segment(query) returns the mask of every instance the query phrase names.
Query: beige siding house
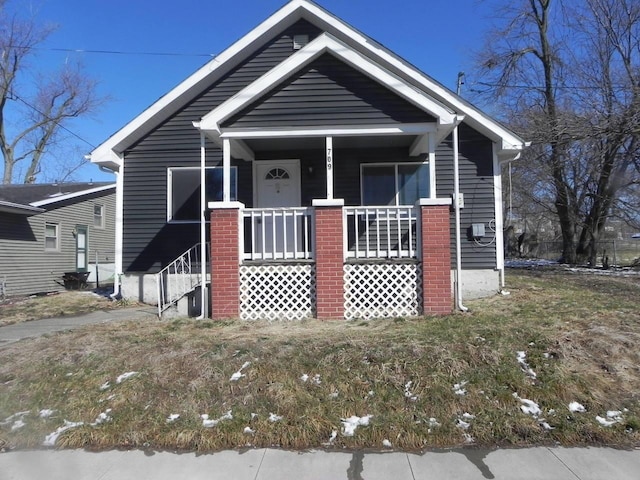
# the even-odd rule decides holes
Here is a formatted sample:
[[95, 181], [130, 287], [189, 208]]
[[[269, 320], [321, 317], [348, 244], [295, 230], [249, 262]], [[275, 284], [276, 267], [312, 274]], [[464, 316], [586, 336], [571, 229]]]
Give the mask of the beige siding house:
[[115, 183], [71, 183], [63, 184], [0, 185], [0, 294], [6, 296], [23, 295], [64, 290], [63, 275], [69, 272], [85, 272], [90, 284], [100, 284], [113, 283], [115, 224]]

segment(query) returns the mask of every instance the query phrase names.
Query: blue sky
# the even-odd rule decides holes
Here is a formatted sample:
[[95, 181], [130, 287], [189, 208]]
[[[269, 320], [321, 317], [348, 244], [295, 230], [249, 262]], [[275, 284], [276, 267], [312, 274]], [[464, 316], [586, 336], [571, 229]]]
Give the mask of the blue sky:
[[[110, 96], [109, 100], [94, 117], [75, 121], [68, 128], [91, 144], [97, 146], [210, 59], [202, 54], [218, 54], [286, 3], [285, 0], [177, 1], [161, 0], [34, 0], [38, 21], [55, 23], [58, 27], [42, 47], [35, 62], [43, 68], [55, 68], [70, 60], [82, 60], [88, 74], [99, 81], [100, 94]], [[480, 46], [487, 23], [487, 6], [478, 0], [398, 0], [394, 2], [371, 0], [317, 0], [318, 4], [395, 52], [449, 88], [454, 89], [458, 72], [471, 67], [471, 50]], [[78, 180], [110, 180], [114, 178], [90, 165], [82, 169], [77, 176]], [[59, 52], [54, 49], [91, 50], [105, 50], [122, 53]], [[173, 56], [135, 55], [127, 54], [133, 52], [180, 54]], [[28, 5], [30, 0], [14, 0], [14, 5]], [[92, 148], [85, 142], [81, 147], [87, 154]]]

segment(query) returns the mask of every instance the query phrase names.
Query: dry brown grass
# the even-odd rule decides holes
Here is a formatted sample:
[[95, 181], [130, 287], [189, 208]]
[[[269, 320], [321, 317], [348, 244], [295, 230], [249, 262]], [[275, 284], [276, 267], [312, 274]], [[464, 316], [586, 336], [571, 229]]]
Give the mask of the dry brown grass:
[[119, 304], [99, 295], [94, 294], [90, 291], [66, 291], [64, 292], [56, 292], [49, 295], [12, 298], [0, 301], [0, 326], [8, 325], [22, 322], [60, 316], [72, 316], [98, 310], [107, 310], [118, 308]]
[[[473, 313], [434, 318], [398, 319], [362, 322], [222, 322], [179, 320], [165, 323], [153, 321], [106, 324], [20, 343], [0, 351], [0, 421], [20, 411], [30, 411], [22, 418], [26, 426], [11, 431], [14, 419], [0, 427], [0, 436], [15, 447], [37, 446], [65, 420], [86, 422], [84, 426], [67, 430], [57, 442], [57, 446], [100, 448], [126, 447], [186, 449], [205, 452], [228, 448], [279, 446], [292, 449], [319, 448], [381, 448], [385, 438], [397, 449], [410, 450], [461, 445], [471, 439], [476, 445], [591, 444], [638, 445], [640, 438], [640, 380], [638, 283], [549, 272], [530, 272], [508, 275], [512, 295], [469, 302]], [[342, 418], [373, 415], [369, 426], [360, 426], [353, 437], [343, 435]], [[537, 419], [523, 413], [514, 394], [536, 401], [544, 413]], [[594, 417], [625, 408], [621, 422], [603, 428]], [[231, 409], [233, 417], [210, 429], [202, 426], [201, 414], [217, 419]], [[527, 361], [538, 378], [527, 377], [517, 361], [516, 351], [526, 351]], [[466, 412], [475, 415], [468, 430], [459, 429], [455, 423]], [[112, 420], [95, 426], [88, 425], [109, 408]], [[586, 413], [570, 413], [567, 405], [575, 400], [586, 407]], [[116, 385], [115, 378], [129, 370], [139, 373]], [[467, 380], [465, 395], [456, 395], [453, 385]], [[38, 418], [37, 412], [45, 407], [56, 412], [48, 419]], [[245, 362], [250, 362], [237, 382], [229, 379]], [[282, 416], [282, 421], [269, 422], [269, 413]], [[166, 422], [169, 414], [180, 414], [178, 421]], [[541, 428], [542, 416], [554, 429]], [[328, 443], [333, 431], [338, 431], [334, 442]], [[256, 433], [243, 433], [248, 426]], [[428, 424], [433, 417], [439, 425]], [[109, 381], [107, 390], [99, 387]]]

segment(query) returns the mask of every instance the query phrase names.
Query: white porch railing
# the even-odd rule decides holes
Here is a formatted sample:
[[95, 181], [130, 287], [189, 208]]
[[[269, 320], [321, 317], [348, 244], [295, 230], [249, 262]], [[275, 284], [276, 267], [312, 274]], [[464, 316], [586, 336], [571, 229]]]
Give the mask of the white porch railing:
[[[205, 270], [201, 261], [200, 242], [185, 252], [164, 268], [156, 275], [158, 294], [158, 314], [160, 318], [163, 312], [187, 294], [194, 290], [203, 283], [203, 273]], [[209, 250], [209, 244], [207, 244], [205, 262], [208, 262]]]
[[383, 258], [416, 258], [418, 235], [416, 217], [416, 209], [412, 206], [378, 206], [364, 207], [344, 207], [343, 211], [345, 217], [344, 250], [347, 258], [362, 258], [366, 259]]
[[313, 237], [313, 209], [304, 207], [288, 208], [251, 208], [243, 210], [243, 226], [241, 233], [243, 246], [242, 250], [243, 260], [305, 260], [314, 258]]

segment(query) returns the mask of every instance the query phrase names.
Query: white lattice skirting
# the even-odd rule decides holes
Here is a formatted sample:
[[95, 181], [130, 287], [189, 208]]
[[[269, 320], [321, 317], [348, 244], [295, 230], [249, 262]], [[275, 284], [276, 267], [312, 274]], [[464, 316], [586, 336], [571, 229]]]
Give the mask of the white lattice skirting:
[[345, 319], [366, 318], [378, 318], [420, 315], [422, 310], [422, 281], [421, 268], [419, 264], [407, 263], [391, 264], [387, 263], [375, 264], [354, 264], [344, 265], [345, 313]]
[[240, 315], [242, 319], [251, 320], [265, 319], [272, 320], [290, 320], [314, 317], [316, 309], [316, 282], [315, 265], [277, 264], [276, 265], [240, 266]]

